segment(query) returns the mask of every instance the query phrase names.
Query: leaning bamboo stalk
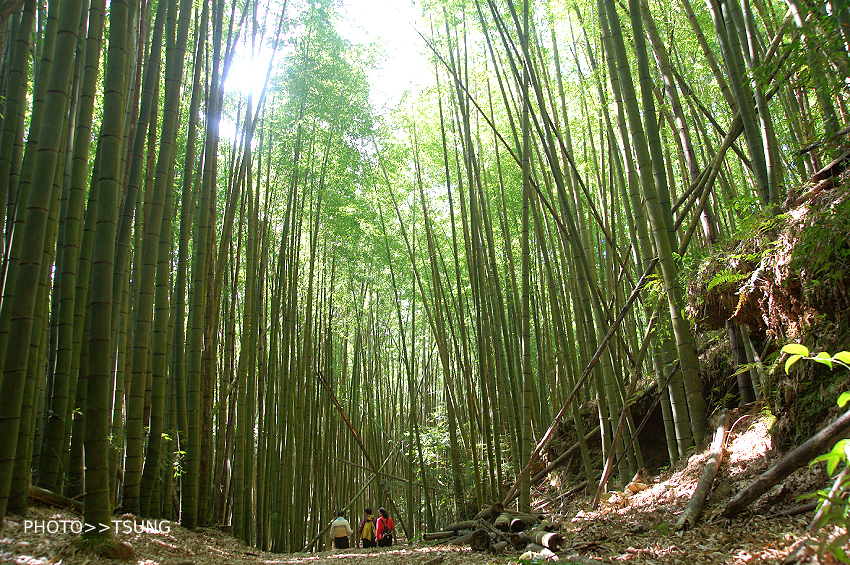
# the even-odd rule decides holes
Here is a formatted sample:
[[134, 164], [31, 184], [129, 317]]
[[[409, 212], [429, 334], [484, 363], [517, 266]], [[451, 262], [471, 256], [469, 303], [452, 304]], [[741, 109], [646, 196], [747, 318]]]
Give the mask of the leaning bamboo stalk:
[[600, 344], [596, 352], [584, 370], [568, 398], [554, 418], [548, 429], [528, 459], [525, 467], [517, 478], [515, 485], [505, 497], [502, 504], [507, 505], [515, 498], [521, 478], [529, 472], [532, 464], [536, 461], [542, 451], [552, 439], [554, 430], [566, 412], [572, 402], [587, 379], [596, 363], [598, 362], [614, 334], [643, 287], [649, 275], [653, 272], [658, 261], [654, 258], [650, 263], [627, 301], [616, 318], [612, 323], [605, 337]]
[[[337, 410], [340, 414], [354, 437], [358, 445], [361, 449], [367, 461], [376, 475], [380, 469], [375, 467], [370, 455], [363, 442], [344, 410], [331, 386], [327, 382], [321, 371], [316, 371], [316, 375], [321, 383], [329, 394]], [[393, 499], [387, 493], [387, 497], [393, 509], [394, 514], [398, 516], [398, 520], [407, 538], [410, 539], [405, 523], [401, 518], [401, 515]]]
[[718, 472], [722, 460], [725, 447], [726, 432], [728, 425], [728, 411], [724, 411], [720, 418], [720, 422], [716, 430], [701, 478], [695, 491], [676, 525], [676, 529], [686, 529], [695, 525], [701, 513], [707, 497]]
[[[601, 494], [614, 468], [612, 464], [614, 458], [617, 453], [616, 449], [623, 431], [623, 427], [630, 410], [630, 405], [627, 401], [633, 396], [637, 382], [637, 378], [632, 378], [628, 391], [624, 396], [626, 405], [621, 413], [613, 440], [611, 449], [610, 449], [597, 490], [591, 506], [595, 509], [598, 505]], [[657, 314], [660, 307], [660, 301], [654, 311], [647, 327], [643, 340], [643, 344], [634, 365], [635, 367], [640, 366], [646, 353], [650, 340], [651, 333], [657, 320]], [[638, 435], [639, 431], [634, 433], [632, 439], [623, 451], [626, 455], [629, 448]], [[618, 462], [622, 459], [623, 455], [619, 455]]]
[[[543, 479], [553, 469], [564, 462], [575, 450], [579, 448], [579, 444], [577, 441], [568, 449], [558, 456], [559, 457], [550, 463], [541, 471], [531, 478], [531, 484], [535, 484], [543, 480]], [[599, 426], [597, 426], [585, 434], [584, 439], [586, 441], [599, 433]]]
[[[842, 500], [847, 498], [841, 494], [845, 488], [847, 478], [850, 473], [850, 467], [846, 467], [837, 475], [829, 492], [824, 500], [822, 493], [818, 493], [821, 498], [822, 504], [818, 503], [819, 507], [810, 524], [807, 530], [812, 534], [816, 534], [820, 529], [828, 524], [830, 520], [829, 516], [830, 510], [834, 504], [847, 504]], [[840, 512], [840, 509], [835, 510]]]
[[[351, 498], [349, 502], [341, 511], [344, 512], [350, 509], [356, 500], [357, 501], [360, 496], [381, 473], [380, 472], [387, 464], [391, 460], [389, 455], [382, 464], [365, 482], [358, 492], [353, 496]], [[302, 551], [310, 551], [316, 543], [328, 530], [332, 522], [329, 522], [304, 548]], [[426, 537], [425, 539], [430, 539]]]

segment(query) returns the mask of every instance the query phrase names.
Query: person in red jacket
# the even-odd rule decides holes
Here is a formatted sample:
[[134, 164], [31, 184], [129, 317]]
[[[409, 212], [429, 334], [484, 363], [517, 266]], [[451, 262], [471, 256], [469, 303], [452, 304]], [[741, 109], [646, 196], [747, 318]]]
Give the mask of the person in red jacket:
[[379, 508], [379, 516], [376, 524], [377, 536], [377, 545], [383, 547], [388, 547], [392, 545], [394, 527], [394, 523], [392, 518], [384, 507]]

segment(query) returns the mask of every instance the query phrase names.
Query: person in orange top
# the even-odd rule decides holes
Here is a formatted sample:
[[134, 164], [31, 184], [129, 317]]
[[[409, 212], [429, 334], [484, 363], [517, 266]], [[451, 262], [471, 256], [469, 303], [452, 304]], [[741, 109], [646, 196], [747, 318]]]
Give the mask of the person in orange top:
[[394, 523], [392, 518], [384, 507], [382, 507], [378, 510], [380, 515], [377, 521], [377, 545], [383, 547], [388, 547], [392, 545], [394, 527]]

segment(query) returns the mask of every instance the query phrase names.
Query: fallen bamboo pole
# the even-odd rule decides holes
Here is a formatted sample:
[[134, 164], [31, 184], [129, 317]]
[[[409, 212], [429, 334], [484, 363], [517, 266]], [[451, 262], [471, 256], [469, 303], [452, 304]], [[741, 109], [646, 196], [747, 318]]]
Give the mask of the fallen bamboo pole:
[[30, 485], [28, 491], [28, 497], [33, 500], [49, 504], [54, 506], [71, 508], [79, 512], [83, 512], [83, 502], [71, 499], [34, 485]]
[[747, 506], [779, 482], [819, 454], [832, 443], [850, 432], [850, 409], [829, 425], [781, 459], [778, 463], [764, 473], [734, 497], [727, 505], [723, 512], [724, 517], [729, 518], [738, 514]]
[[711, 447], [698, 486], [676, 524], [676, 529], [688, 529], [696, 524], [702, 511], [706, 499], [717, 475], [723, 457], [729, 414], [725, 409], [720, 418], [720, 422], [715, 432]]

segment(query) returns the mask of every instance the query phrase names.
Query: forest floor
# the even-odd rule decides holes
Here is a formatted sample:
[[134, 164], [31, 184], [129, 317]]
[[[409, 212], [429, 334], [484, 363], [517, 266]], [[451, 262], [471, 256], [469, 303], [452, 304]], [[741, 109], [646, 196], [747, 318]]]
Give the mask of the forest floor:
[[[591, 492], [571, 499], [559, 498], [555, 476], [543, 488], [548, 494], [538, 493], [537, 507], [548, 514], [562, 516], [563, 551], [559, 560], [569, 564], [569, 554], [604, 563], [652, 564], [835, 563], [830, 555], [818, 560], [812, 549], [818, 540], [806, 531], [812, 518], [812, 512], [786, 517], [781, 512], [804, 503], [798, 497], [824, 487], [828, 478], [819, 466], [801, 468], [732, 521], [719, 516], [729, 496], [744, 487], [781, 457], [773, 448], [769, 428], [770, 419], [753, 411], [738, 419], [729, 436], [723, 464], [698, 526], [688, 531], [675, 531], [675, 522], [697, 485], [706, 453], [697, 453], [676, 467], [663, 471], [658, 477], [647, 477], [648, 489], [628, 497], [616, 492], [596, 510], [590, 510]], [[443, 544], [403, 543], [388, 549], [357, 549], [291, 554], [262, 552], [242, 544], [222, 531], [204, 527], [192, 532], [170, 522], [168, 527], [138, 532], [119, 532], [116, 537], [134, 548], [131, 561], [143, 565], [206, 565], [211, 563], [237, 565], [282, 564], [330, 565], [367, 563], [371, 565], [422, 564], [492, 564], [517, 562], [519, 552], [498, 556]], [[35, 533], [31, 524], [41, 520], [80, 520], [74, 513], [41, 506], [31, 508], [26, 518], [8, 516], [0, 537], [0, 563], [96, 565], [114, 562], [77, 551], [73, 532]]]

